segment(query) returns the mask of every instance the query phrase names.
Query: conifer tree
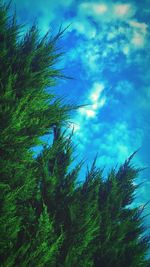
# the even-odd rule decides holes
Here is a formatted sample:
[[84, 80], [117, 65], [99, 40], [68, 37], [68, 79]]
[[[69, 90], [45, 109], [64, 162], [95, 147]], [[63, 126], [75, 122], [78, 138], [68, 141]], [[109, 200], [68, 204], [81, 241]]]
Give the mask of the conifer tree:
[[[45, 150], [39, 158], [40, 163], [43, 159], [44, 171], [39, 177], [43, 177], [41, 181], [41, 188], [43, 197], [51, 215], [55, 216], [56, 230], [58, 234], [61, 228], [64, 234], [64, 239], [62, 244], [61, 251], [57, 259], [57, 266], [63, 266], [67, 267], [74, 266], [88, 266], [92, 267], [103, 266], [109, 267], [116, 266], [142, 266], [149, 267], [149, 262], [145, 257], [149, 242], [149, 237], [144, 235], [144, 228], [139, 208], [131, 208], [129, 205], [133, 202], [135, 190], [137, 186], [134, 185], [134, 180], [140, 170], [133, 167], [130, 163], [132, 156], [120, 167], [118, 171], [112, 170], [107, 179], [103, 181], [102, 174], [102, 170], [95, 168], [96, 160], [94, 161], [90, 171], [87, 172], [86, 179], [79, 185], [76, 183], [80, 166], [75, 167], [71, 173], [69, 169], [71, 153], [71, 143], [62, 134], [54, 141], [53, 146]], [[44, 179], [44, 172], [46, 176]]]
[[134, 154], [120, 167], [118, 171], [112, 170], [107, 179], [107, 180], [102, 183], [100, 187], [99, 198], [99, 208], [101, 216], [100, 229], [99, 233], [99, 237], [97, 241], [97, 251], [95, 255], [95, 260], [94, 267], [105, 266], [109, 267], [116, 266], [116, 267], [123, 266], [123, 267], [130, 266], [132, 267], [137, 266], [149, 266], [149, 261], [145, 258], [147, 249], [149, 246], [150, 237], [144, 235], [145, 229], [143, 225], [143, 221], [141, 216], [139, 207], [131, 208], [130, 205], [133, 202], [135, 194], [135, 190], [138, 186], [133, 183], [138, 174], [140, 170], [132, 166], [130, 162]]
[[70, 234], [71, 221], [70, 210], [70, 206], [72, 202], [76, 184], [76, 180], [78, 172], [80, 168], [80, 164], [70, 171], [68, 170], [70, 166], [71, 162], [71, 154], [72, 146], [70, 141], [70, 137], [66, 138], [63, 134], [59, 133], [56, 137], [56, 128], [54, 131], [54, 140], [53, 145], [44, 149], [41, 155], [39, 155], [37, 159], [39, 168], [37, 175], [37, 177], [40, 177], [39, 183], [40, 185], [41, 195], [44, 202], [50, 215], [56, 220], [54, 225], [55, 229], [55, 233], [59, 236], [63, 231], [64, 238], [60, 254], [57, 261], [58, 266], [64, 266], [64, 260], [68, 249], [67, 244], [68, 237]]
[[[52, 229], [53, 222], [52, 218], [48, 218], [47, 211], [44, 205], [41, 211], [37, 206], [40, 197], [38, 191], [39, 184], [36, 180], [36, 174], [37, 164], [31, 149], [40, 143], [40, 137], [50, 132], [54, 125], [60, 124], [66, 120], [68, 112], [66, 111], [69, 107], [61, 104], [59, 99], [55, 97], [52, 93], [47, 93], [46, 88], [54, 85], [57, 77], [61, 76], [60, 72], [54, 68], [54, 64], [61, 54], [56, 50], [56, 41], [61, 35], [61, 31], [53, 38], [47, 34], [42, 39], [35, 24], [24, 36], [21, 36], [22, 26], [17, 25], [15, 16], [10, 19], [8, 11], [9, 7], [1, 4], [0, 9], [0, 123], [0, 133], [1, 137], [0, 144], [0, 174], [1, 180], [0, 189], [1, 211], [0, 232], [2, 233], [0, 242], [1, 256], [1, 262], [2, 266], [28, 266], [28, 257], [40, 254], [42, 250], [35, 246], [37, 233], [43, 233], [42, 227], [50, 230], [46, 233], [45, 231], [45, 237], [41, 237], [41, 247], [44, 241], [52, 245], [52, 248], [48, 247], [49, 252], [48, 263], [50, 260], [50, 251], [54, 262], [54, 253], [57, 249], [56, 247], [62, 238], [62, 234], [57, 237], [47, 241], [46, 235], [53, 236]], [[43, 259], [40, 266], [46, 266]], [[34, 266], [33, 262], [29, 265]], [[31, 251], [35, 248], [36, 251]], [[43, 257], [45, 252], [44, 248]]]
[[91, 169], [87, 171], [86, 177], [84, 182], [79, 186], [77, 188], [74, 196], [74, 200], [72, 204], [70, 209], [71, 213], [71, 236], [67, 238], [69, 243], [68, 246], [68, 251], [64, 266], [67, 267], [76, 266], [74, 267], [81, 266], [83, 267], [86, 266], [88, 267], [93, 266], [93, 260], [94, 260], [93, 256], [95, 252], [96, 246], [93, 241], [98, 237], [99, 229], [100, 214], [98, 208], [98, 203], [99, 187], [101, 179], [101, 170], [97, 169], [95, 165], [95, 159], [91, 168]]

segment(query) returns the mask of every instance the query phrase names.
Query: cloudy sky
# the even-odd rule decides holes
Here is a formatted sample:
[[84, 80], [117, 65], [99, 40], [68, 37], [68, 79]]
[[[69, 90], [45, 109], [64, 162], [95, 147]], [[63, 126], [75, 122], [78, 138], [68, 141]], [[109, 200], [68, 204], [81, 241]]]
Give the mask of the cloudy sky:
[[[150, 72], [149, 68], [150, 60], [150, 54], [149, 50], [150, 44], [150, 0], [137, 1], [135, 0], [123, 1], [106, 0], [102, 1], [60, 0], [12, 0], [12, 8], [16, 7], [18, 20], [29, 27], [35, 20], [38, 24], [42, 35], [51, 29], [53, 34], [57, 32], [60, 26], [65, 27], [70, 25], [60, 43], [60, 45], [65, 54], [60, 65], [66, 74], [75, 79], [61, 81], [55, 90], [58, 94], [66, 97], [67, 101], [79, 104], [88, 104], [88, 106], [79, 109], [74, 115], [70, 124], [70, 127], [74, 126], [74, 141], [78, 146], [79, 157], [86, 159], [89, 164], [92, 160], [98, 151], [98, 157], [97, 166], [106, 166], [106, 171], [117, 164], [122, 163], [131, 153], [140, 147], [140, 149], [133, 162], [140, 167], [149, 167], [139, 176], [139, 182], [144, 182], [137, 194], [137, 203], [142, 204], [148, 201], [150, 189], [150, 161], [149, 157], [150, 143], [150, 139], [149, 135], [150, 129]], [[146, 210], [150, 209], [150, 205]]]

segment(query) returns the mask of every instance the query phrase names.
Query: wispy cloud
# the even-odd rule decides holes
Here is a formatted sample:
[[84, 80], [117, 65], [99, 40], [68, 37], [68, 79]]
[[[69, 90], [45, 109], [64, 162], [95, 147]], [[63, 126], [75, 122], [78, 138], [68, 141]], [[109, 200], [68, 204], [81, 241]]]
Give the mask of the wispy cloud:
[[130, 3], [122, 4], [124, 3], [115, 3], [112, 1], [102, 2], [100, 3], [92, 1], [94, 2], [92, 2], [88, 1], [80, 4], [79, 3], [78, 10], [78, 15], [81, 17], [86, 16], [90, 16], [93, 18], [98, 22], [102, 20], [105, 21], [119, 20], [127, 20], [125, 19], [130, 18], [135, 14], [136, 10], [136, 6]]
[[104, 84], [102, 83], [95, 82], [92, 87], [90, 91], [86, 96], [85, 98], [88, 103], [88, 105], [79, 109], [79, 114], [87, 119], [88, 118], [93, 118], [97, 115], [99, 111], [105, 104], [106, 100], [106, 96], [104, 94], [102, 95], [103, 90], [104, 92]]
[[126, 4], [120, 3], [114, 4], [114, 8], [113, 6], [114, 11], [114, 15], [116, 15], [115, 19], [117, 17], [118, 19], [118, 17], [122, 19], [126, 19], [133, 16], [135, 13], [135, 7], [131, 4], [130, 3]]

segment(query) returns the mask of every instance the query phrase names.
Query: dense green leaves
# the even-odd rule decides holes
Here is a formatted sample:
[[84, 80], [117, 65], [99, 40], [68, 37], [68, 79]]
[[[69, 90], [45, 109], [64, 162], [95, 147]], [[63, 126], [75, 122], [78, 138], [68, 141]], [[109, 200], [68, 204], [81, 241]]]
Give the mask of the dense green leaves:
[[[85, 178], [83, 176], [82, 182], [78, 182], [79, 173], [83, 163], [74, 164], [73, 157], [74, 148], [71, 140], [72, 135], [62, 130], [68, 117], [71, 106], [65, 105], [56, 97], [52, 94], [50, 88], [62, 74], [55, 68], [55, 64], [61, 55], [57, 49], [57, 41], [61, 35], [61, 31], [53, 38], [48, 34], [41, 38], [38, 29], [34, 25], [23, 37], [21, 33], [22, 27], [17, 25], [15, 16], [11, 19], [8, 14], [8, 8], [4, 5], [0, 5], [0, 132], [1, 136], [0, 143], [0, 210], [1, 214], [0, 223], [0, 254], [2, 267], [24, 267], [28, 266], [49, 267], [148, 267], [150, 263], [145, 258], [146, 253], [149, 246], [149, 237], [144, 235], [144, 227], [140, 207], [133, 208], [129, 205], [133, 202], [136, 188], [134, 181], [139, 171], [130, 164], [132, 156], [117, 170], [112, 170], [107, 179], [103, 179], [102, 170], [96, 168], [96, 158], [88, 171]], [[31, 149], [39, 144], [43, 144], [43, 152], [34, 157]], [[53, 140], [52, 144], [45, 145], [39, 138], [48, 133]]]
[[[0, 190], [1, 200], [1, 257], [2, 266], [46, 266], [46, 262], [55, 261], [55, 252], [60, 246], [60, 242], [62, 238], [62, 234], [53, 237], [52, 226], [53, 218], [49, 218], [45, 206], [42, 205], [43, 200], [39, 192], [39, 180], [36, 176], [38, 167], [30, 149], [40, 143], [40, 137], [45, 134], [51, 131], [52, 127], [65, 121], [68, 116], [66, 110], [70, 108], [61, 104], [60, 100], [55, 98], [54, 94], [48, 94], [46, 88], [55, 84], [55, 78], [60, 75], [59, 71], [54, 68], [54, 64], [59, 55], [56, 51], [56, 41], [61, 34], [60, 32], [54, 39], [47, 36], [41, 39], [37, 29], [34, 25], [24, 37], [20, 36], [22, 28], [16, 24], [16, 19], [8, 17], [7, 7], [1, 4], [0, 11], [0, 121], [0, 132], [1, 136], [0, 143], [0, 151], [1, 155], [0, 160], [1, 184]], [[43, 235], [37, 241], [37, 233], [39, 237], [44, 228]], [[39, 256], [44, 256], [39, 262]]]

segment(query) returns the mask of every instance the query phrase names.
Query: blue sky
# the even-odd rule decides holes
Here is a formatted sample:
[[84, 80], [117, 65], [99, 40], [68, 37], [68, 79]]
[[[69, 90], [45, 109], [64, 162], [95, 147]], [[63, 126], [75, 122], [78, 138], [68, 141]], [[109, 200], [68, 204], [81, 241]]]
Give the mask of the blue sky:
[[[89, 104], [89, 105], [76, 111], [73, 116], [70, 123], [70, 127], [74, 127], [74, 135], [73, 140], [78, 146], [78, 157], [86, 159], [90, 164], [97, 152], [99, 156], [97, 160], [97, 166], [106, 166], [107, 171], [113, 166], [121, 163], [133, 152], [140, 147], [141, 148], [134, 160], [135, 165], [149, 168], [139, 175], [138, 182], [144, 182], [137, 194], [136, 204], [143, 205], [149, 199], [150, 185], [150, 161], [149, 157], [150, 143], [150, 138], [149, 134], [150, 130], [150, 72], [149, 68], [150, 60], [150, 53], [148, 48], [150, 47], [150, 0], [136, 1], [132, 0], [126, 1], [120, 1], [106, 0], [102, 1], [60, 0], [21, 0], [13, 0], [12, 8], [16, 6], [18, 21], [29, 26], [36, 20], [43, 35], [51, 28], [53, 35], [58, 31], [60, 24], [63, 27], [70, 25], [59, 45], [61, 46], [65, 54], [59, 66], [63, 68], [65, 73], [75, 79], [60, 81], [55, 90], [58, 94], [66, 97], [67, 101], [79, 104]], [[150, 205], [146, 210], [150, 212]]]

